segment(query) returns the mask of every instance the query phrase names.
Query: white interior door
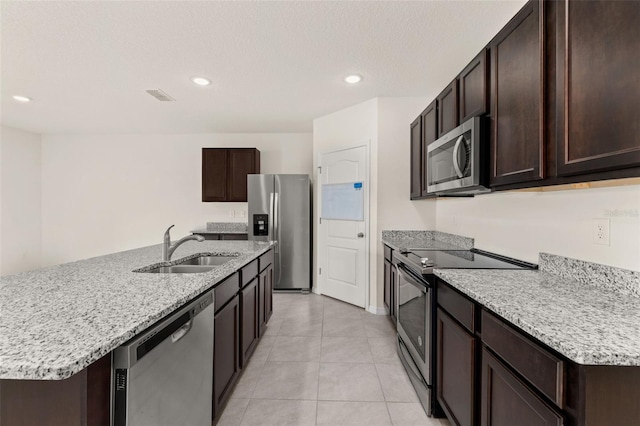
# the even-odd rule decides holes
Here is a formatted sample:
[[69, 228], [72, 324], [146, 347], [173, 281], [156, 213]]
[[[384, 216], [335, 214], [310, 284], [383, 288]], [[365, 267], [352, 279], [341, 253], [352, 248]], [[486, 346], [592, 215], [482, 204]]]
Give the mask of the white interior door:
[[323, 185], [328, 184], [363, 182], [362, 189], [364, 193], [364, 220], [360, 221], [346, 220], [331, 220], [322, 218], [322, 205], [318, 206], [320, 213], [318, 259], [320, 271], [321, 292], [331, 297], [365, 308], [368, 294], [368, 270], [369, 190], [368, 155], [366, 146], [359, 147], [322, 154], [319, 161], [320, 169], [319, 201], [321, 205]]

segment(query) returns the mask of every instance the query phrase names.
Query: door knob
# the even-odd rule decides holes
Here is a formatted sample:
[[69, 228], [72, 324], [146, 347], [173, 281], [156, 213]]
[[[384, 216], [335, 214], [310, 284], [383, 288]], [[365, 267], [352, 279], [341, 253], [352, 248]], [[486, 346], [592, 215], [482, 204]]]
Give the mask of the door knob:
[[363, 238], [364, 237], [364, 233], [360, 232], [357, 234], [358, 239], [359, 238]]

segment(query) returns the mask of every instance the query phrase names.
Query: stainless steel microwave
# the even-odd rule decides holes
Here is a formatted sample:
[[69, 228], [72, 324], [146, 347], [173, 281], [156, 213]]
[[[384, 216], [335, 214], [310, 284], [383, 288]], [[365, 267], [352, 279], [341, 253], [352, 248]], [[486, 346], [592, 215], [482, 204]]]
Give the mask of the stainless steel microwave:
[[463, 196], [491, 192], [487, 186], [488, 166], [488, 143], [486, 136], [485, 118], [480, 117], [474, 117], [449, 132], [427, 146], [427, 192], [440, 195]]

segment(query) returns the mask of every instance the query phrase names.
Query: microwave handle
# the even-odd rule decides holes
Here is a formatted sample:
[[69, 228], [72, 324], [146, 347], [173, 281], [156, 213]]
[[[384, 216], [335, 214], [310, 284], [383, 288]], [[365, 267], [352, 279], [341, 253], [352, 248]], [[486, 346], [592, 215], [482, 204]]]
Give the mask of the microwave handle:
[[461, 145], [464, 140], [464, 135], [460, 135], [456, 142], [454, 146], [453, 153], [453, 165], [457, 175], [460, 179], [464, 177], [462, 171], [458, 162], [459, 154], [458, 156], [459, 150]]

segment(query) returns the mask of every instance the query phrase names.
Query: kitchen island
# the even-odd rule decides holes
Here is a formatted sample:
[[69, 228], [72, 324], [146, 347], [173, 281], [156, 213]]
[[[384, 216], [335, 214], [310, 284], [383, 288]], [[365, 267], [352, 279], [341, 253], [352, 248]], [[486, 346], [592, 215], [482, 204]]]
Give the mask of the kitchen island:
[[[0, 409], [0, 421], [3, 425], [16, 423], [16, 400], [25, 405], [23, 409], [53, 410], [67, 420], [79, 413], [77, 424], [103, 424], [106, 415], [108, 425], [111, 351], [123, 343], [204, 292], [214, 287], [270, 250], [272, 243], [248, 241], [189, 241], [177, 249], [171, 262], [162, 262], [162, 245], [141, 248], [3, 277], [0, 283]], [[230, 261], [207, 272], [191, 274], [161, 274], [144, 272], [158, 266], [168, 266], [202, 254], [236, 257]]]

